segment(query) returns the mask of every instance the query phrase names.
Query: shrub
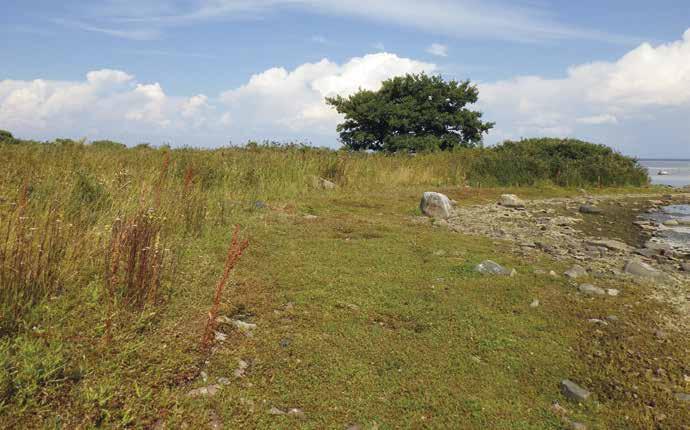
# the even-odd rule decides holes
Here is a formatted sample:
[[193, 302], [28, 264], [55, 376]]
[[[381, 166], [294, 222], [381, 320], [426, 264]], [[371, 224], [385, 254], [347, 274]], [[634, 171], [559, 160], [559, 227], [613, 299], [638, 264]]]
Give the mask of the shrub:
[[478, 181], [488, 185], [518, 186], [531, 185], [545, 181], [561, 186], [612, 186], [631, 185], [640, 186], [648, 184], [649, 180], [647, 172], [635, 159], [621, 155], [607, 146], [571, 139], [540, 138], [517, 141], [507, 141], [493, 148], [479, 150], [469, 163], [468, 178], [472, 181]]
[[19, 143], [19, 141], [13, 137], [13, 136], [9, 131], [3, 130], [0, 129], [0, 144], [14, 144]]

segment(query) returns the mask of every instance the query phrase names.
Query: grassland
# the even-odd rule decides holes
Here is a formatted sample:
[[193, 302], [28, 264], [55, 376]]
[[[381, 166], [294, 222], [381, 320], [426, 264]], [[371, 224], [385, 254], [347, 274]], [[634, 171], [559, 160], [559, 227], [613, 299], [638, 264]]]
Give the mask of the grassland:
[[[534, 268], [563, 271], [562, 264], [546, 258], [534, 261], [512, 255], [502, 243], [411, 222], [422, 191], [443, 191], [461, 203], [491, 201], [506, 190], [527, 197], [574, 196], [578, 191], [540, 183], [527, 188], [492, 188], [473, 178], [463, 155], [435, 154], [415, 157], [363, 156], [299, 149], [258, 148], [211, 150], [90, 147], [67, 142], [59, 145], [9, 145], [0, 147], [0, 178], [3, 294], [0, 348], [0, 420], [7, 428], [207, 428], [344, 428], [353, 423], [365, 428], [475, 428], [520, 429], [563, 428], [564, 420], [551, 409], [555, 400], [570, 410], [568, 417], [594, 428], [682, 428], [690, 419], [686, 408], [654, 383], [660, 369], [675, 380], [686, 371], [690, 345], [684, 336], [656, 337], [665, 307], [649, 300], [642, 286], [626, 285], [625, 297], [592, 301], [575, 294], [563, 280], [534, 275]], [[200, 344], [235, 224], [249, 243], [220, 302], [220, 315], [258, 325], [251, 337], [225, 324], [217, 328], [228, 336], [208, 351]], [[558, 391], [560, 379], [574, 379], [594, 392], [597, 400], [584, 405], [569, 404]], [[486, 257], [517, 269], [517, 277], [498, 279], [479, 276], [471, 268]], [[231, 379], [215, 396], [188, 397], [190, 390], [216, 382], [220, 377]], [[136, 248], [160, 256], [128, 266], [129, 260], [112, 251]], [[621, 319], [615, 331], [604, 330], [586, 321], [614, 314]], [[114, 240], [126, 226], [150, 226], [128, 236], [140, 242]], [[271, 408], [303, 410], [304, 417], [268, 414]], [[313, 178], [329, 178], [338, 188], [323, 190]], [[240, 359], [249, 363], [243, 378], [233, 376]], [[593, 192], [640, 192], [640, 188], [602, 189]], [[536, 297], [542, 303], [537, 309], [528, 306]], [[14, 261], [24, 262], [21, 277]]]

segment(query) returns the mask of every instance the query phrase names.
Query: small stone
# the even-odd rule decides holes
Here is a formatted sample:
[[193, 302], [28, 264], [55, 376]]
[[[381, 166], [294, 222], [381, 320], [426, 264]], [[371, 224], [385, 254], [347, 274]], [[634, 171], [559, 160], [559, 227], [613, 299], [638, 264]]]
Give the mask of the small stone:
[[575, 265], [563, 273], [565, 276], [571, 279], [575, 279], [579, 277], [586, 276], [587, 274], [587, 270], [581, 266], [579, 265]]
[[592, 205], [587, 204], [579, 206], [579, 210], [580, 212], [586, 214], [599, 214], [603, 213], [602, 209], [599, 208]]
[[669, 227], [678, 226], [679, 224], [680, 223], [676, 220], [672, 219], [666, 221], [665, 222], [664, 220], [663, 225]]
[[549, 276], [553, 277], [554, 278], [558, 278], [559, 276], [555, 271], [551, 270], [549, 272]]
[[286, 348], [290, 346], [291, 342], [290, 339], [288, 339], [284, 338], [280, 340], [279, 344], [282, 348]]
[[307, 214], [302, 217], [306, 220], [314, 220], [318, 219], [318, 216], [310, 214]]
[[228, 378], [224, 377], [219, 377], [217, 380], [217, 382], [221, 385], [228, 385], [230, 384], [230, 380]]
[[513, 194], [504, 194], [500, 196], [498, 203], [499, 205], [511, 208], [524, 208], [525, 206], [524, 202], [515, 195]]
[[271, 415], [285, 415], [285, 412], [280, 409], [279, 409], [276, 407], [271, 407], [271, 409], [267, 412]]
[[600, 319], [592, 318], [593, 319], [588, 319], [588, 322], [596, 324], [606, 325], [605, 326], [609, 324], [605, 321]]
[[608, 288], [610, 289], [606, 289], [607, 296], [608, 295], [614, 297], [618, 296], [620, 293], [620, 291], [616, 289]]
[[202, 380], [204, 383], [208, 381], [208, 376], [207, 372], [203, 371], [201, 371], [200, 374], [200, 376]]
[[489, 260], [485, 260], [477, 265], [475, 268], [476, 271], [483, 274], [493, 275], [508, 276], [512, 277], [517, 273], [514, 269], [510, 270], [493, 261]]
[[232, 324], [247, 336], [249, 337], [253, 336], [253, 332], [256, 328], [257, 326], [256, 324], [248, 323], [245, 322], [240, 320], [232, 320]]
[[219, 391], [221, 387], [218, 385], [211, 385], [203, 387], [191, 390], [187, 393], [187, 397], [193, 398], [198, 397], [203, 397], [207, 396], [210, 397], [215, 395]]
[[238, 366], [235, 370], [234, 372], [234, 376], [238, 378], [241, 378], [245, 376], [245, 372], [249, 365], [246, 361], [242, 360], [238, 360]]
[[587, 426], [582, 423], [573, 421], [569, 421], [569, 426], [571, 430], [587, 430]]
[[227, 339], [227, 335], [221, 332], [217, 331], [215, 332], [214, 333], [214, 337], [215, 341], [222, 342], [223, 342]]
[[534, 299], [530, 304], [531, 309], [532, 308], [535, 308], [539, 306], [540, 302], [538, 299]]
[[561, 391], [565, 397], [572, 401], [579, 402], [584, 402], [591, 396], [590, 392], [571, 381], [567, 379], [561, 381]]
[[306, 415], [301, 409], [297, 408], [292, 408], [288, 411], [288, 415], [293, 416], [297, 418], [303, 419], [306, 418]]
[[616, 322], [620, 319], [615, 315], [610, 315], [606, 317], [606, 319], [613, 322]]
[[578, 288], [579, 291], [585, 294], [590, 295], [604, 295], [607, 293], [602, 288], [596, 287], [590, 284], [581, 284]]
[[266, 203], [264, 201], [258, 200], [254, 202], [254, 208], [259, 209], [263, 209], [267, 207]]
[[626, 262], [624, 269], [625, 272], [634, 276], [648, 278], [659, 277], [661, 273], [646, 263], [638, 260], [633, 259]]
[[654, 334], [657, 338], [662, 340], [667, 338], [668, 336], [668, 335], [665, 331], [661, 330], [655, 330]]

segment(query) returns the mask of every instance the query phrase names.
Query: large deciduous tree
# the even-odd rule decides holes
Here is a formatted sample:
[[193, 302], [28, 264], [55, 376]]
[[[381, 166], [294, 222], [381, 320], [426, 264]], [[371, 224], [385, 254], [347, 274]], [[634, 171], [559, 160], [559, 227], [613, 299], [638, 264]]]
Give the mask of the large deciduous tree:
[[345, 117], [343, 122], [337, 126], [341, 141], [349, 150], [368, 150], [393, 152], [406, 151], [414, 152], [436, 150], [447, 150], [459, 147], [469, 147], [480, 145], [484, 134], [490, 130], [494, 124], [489, 122], [482, 122], [482, 113], [466, 107], [478, 101], [478, 88], [469, 81], [458, 82], [453, 80], [446, 82], [441, 76], [429, 76], [422, 73], [397, 77], [384, 81], [378, 91], [361, 90], [346, 98], [339, 96], [329, 98], [325, 101]]

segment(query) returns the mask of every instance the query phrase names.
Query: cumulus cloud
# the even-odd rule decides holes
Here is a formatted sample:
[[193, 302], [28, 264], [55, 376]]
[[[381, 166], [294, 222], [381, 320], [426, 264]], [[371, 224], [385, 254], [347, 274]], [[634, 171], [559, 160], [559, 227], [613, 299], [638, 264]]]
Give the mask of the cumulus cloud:
[[[347, 96], [361, 89], [378, 89], [383, 80], [407, 73], [437, 73], [436, 65], [381, 52], [338, 63], [325, 59], [290, 69], [275, 67], [251, 76], [245, 84], [211, 97], [200, 93], [187, 98], [167, 94], [159, 83], [143, 83], [124, 71], [106, 69], [90, 71], [81, 82], [40, 80], [25, 81], [9, 80], [0, 81], [0, 128], [11, 130], [20, 136], [50, 138], [60, 135], [97, 138], [124, 138], [131, 144], [143, 140], [171, 140], [175, 143], [212, 146], [225, 143], [229, 137], [237, 142], [249, 139], [309, 139], [318, 144], [337, 146], [335, 128], [340, 116], [323, 102], [325, 97], [339, 95]], [[486, 119], [498, 123], [489, 135], [488, 142], [535, 136], [577, 137], [606, 143], [632, 154], [688, 156], [690, 124], [685, 118], [690, 114], [690, 29], [677, 41], [656, 46], [642, 44], [615, 61], [586, 64], [571, 67], [562, 78], [550, 79], [538, 76], [520, 76], [505, 81], [479, 83], [480, 97], [479, 108], [484, 111]]]
[[247, 84], [221, 94], [221, 100], [231, 112], [231, 116], [257, 131], [278, 127], [294, 132], [307, 132], [332, 135], [339, 118], [338, 114], [324, 102], [324, 98], [337, 95], [347, 96], [361, 89], [377, 90], [382, 81], [391, 77], [425, 71], [432, 74], [436, 69], [436, 65], [399, 57], [389, 53], [379, 53], [354, 58], [341, 65], [325, 59], [315, 63], [306, 63], [290, 71], [283, 68], [273, 68], [252, 76]]
[[449, 56], [448, 55], [448, 47], [445, 45], [437, 43], [434, 43], [427, 47], [426, 52], [436, 56], [445, 57]]
[[647, 122], [651, 127], [677, 129], [684, 126], [676, 123], [667, 124], [663, 119], [673, 111], [690, 110], [690, 29], [681, 40], [656, 46], [645, 43], [632, 50], [615, 62], [598, 62], [571, 67], [564, 78], [548, 79], [537, 76], [524, 76], [497, 82], [480, 84], [480, 103], [488, 118], [496, 121], [498, 129], [491, 138], [516, 138], [535, 135], [581, 135], [597, 137], [602, 135], [585, 126], [635, 127]]

